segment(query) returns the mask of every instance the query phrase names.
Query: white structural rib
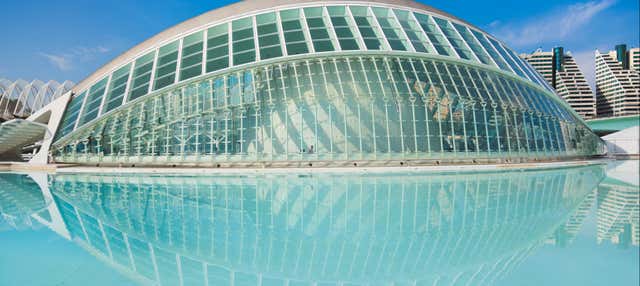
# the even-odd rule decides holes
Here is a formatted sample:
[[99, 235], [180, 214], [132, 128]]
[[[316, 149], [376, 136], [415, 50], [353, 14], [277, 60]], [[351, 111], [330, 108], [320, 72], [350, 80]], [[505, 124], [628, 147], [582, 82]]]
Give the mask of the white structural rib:
[[20, 79], [13, 82], [6, 79], [0, 79], [0, 118], [8, 120], [18, 117], [27, 117], [61, 96], [70, 90], [74, 86], [73, 82], [66, 81], [61, 84], [56, 81], [51, 80], [45, 83], [39, 80], [34, 80], [30, 83]]

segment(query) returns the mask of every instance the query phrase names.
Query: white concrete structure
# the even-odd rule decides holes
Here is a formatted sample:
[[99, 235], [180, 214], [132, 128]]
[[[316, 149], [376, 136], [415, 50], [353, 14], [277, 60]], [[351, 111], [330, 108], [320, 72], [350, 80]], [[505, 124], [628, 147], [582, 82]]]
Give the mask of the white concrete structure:
[[579, 114], [585, 119], [590, 119], [596, 117], [596, 103], [594, 94], [585, 77], [572, 56], [570, 52], [564, 53], [563, 49], [560, 47], [550, 51], [546, 52], [539, 49], [533, 53], [519, 55], [535, 68], [556, 91], [556, 93], [560, 96]]
[[603, 137], [607, 146], [608, 154], [611, 156], [632, 157], [636, 157], [636, 158], [640, 156], [640, 126], [634, 126], [612, 134]]
[[618, 45], [615, 50], [605, 53], [596, 52], [596, 88], [597, 110], [598, 117], [624, 116], [629, 115], [640, 114], [640, 48], [634, 48], [627, 51], [625, 45]]
[[53, 136], [58, 128], [64, 114], [65, 108], [72, 95], [71, 91], [61, 96], [29, 117], [27, 120], [47, 124], [47, 128], [51, 132], [52, 136], [43, 138], [39, 152], [29, 161], [29, 163], [41, 165], [46, 165], [48, 162], [49, 150], [54, 138]]
[[34, 113], [25, 120], [19, 119], [13, 119], [0, 125], [0, 157], [11, 158], [15, 160], [24, 146], [30, 145], [36, 143], [40, 144], [39, 151], [30, 159], [29, 163], [36, 165], [46, 165], [48, 162], [49, 152], [49, 148], [54, 138], [53, 136], [57, 129], [63, 115], [67, 103], [71, 96], [71, 92], [68, 92]]

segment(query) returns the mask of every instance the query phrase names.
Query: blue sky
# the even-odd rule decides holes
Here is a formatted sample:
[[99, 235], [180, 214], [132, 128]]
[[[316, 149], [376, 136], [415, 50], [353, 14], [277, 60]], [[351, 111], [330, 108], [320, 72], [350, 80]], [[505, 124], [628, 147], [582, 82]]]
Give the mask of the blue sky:
[[[31, 0], [27, 1], [5, 1], [0, 19], [0, 78], [17, 79], [65, 80], [80, 81], [96, 69], [138, 43], [171, 26], [205, 12], [236, 1], [141, 0], [137, 1], [115, 0], [89, 1], [74, 0], [58, 1]], [[593, 55], [595, 49], [608, 50], [618, 43], [626, 43], [631, 46], [638, 46], [640, 21], [638, 0], [607, 0], [579, 1], [557, 0], [552, 1], [442, 0], [419, 1], [458, 16], [495, 35], [519, 52], [530, 52], [539, 47], [547, 50], [555, 46], [563, 46], [574, 54], [587, 78], [593, 80]]]

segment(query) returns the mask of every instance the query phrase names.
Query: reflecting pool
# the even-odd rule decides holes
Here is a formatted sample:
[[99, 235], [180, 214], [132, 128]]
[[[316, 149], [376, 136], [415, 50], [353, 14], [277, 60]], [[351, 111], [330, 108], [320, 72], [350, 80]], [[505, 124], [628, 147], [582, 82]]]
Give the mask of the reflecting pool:
[[441, 172], [413, 171], [385, 173], [263, 173], [247, 175], [225, 175], [23, 174], [0, 173], [0, 285], [152, 285], [604, 285], [638, 285], [640, 227], [639, 218], [638, 161], [619, 161], [607, 164], [541, 169], [516, 169], [481, 172]]

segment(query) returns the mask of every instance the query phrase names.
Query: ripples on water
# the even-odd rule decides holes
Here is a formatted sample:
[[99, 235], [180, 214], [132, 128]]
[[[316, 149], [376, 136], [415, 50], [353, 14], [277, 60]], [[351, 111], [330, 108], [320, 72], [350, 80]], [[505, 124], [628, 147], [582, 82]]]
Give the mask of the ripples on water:
[[[617, 259], [630, 269], [636, 268], [640, 233], [638, 221], [638, 183], [615, 169], [630, 170], [613, 163], [609, 166], [599, 165], [567, 168], [454, 173], [417, 172], [382, 174], [299, 174], [264, 173], [248, 176], [226, 175], [205, 176], [67, 174], [0, 174], [0, 252], [23, 257], [17, 260], [0, 255], [0, 284], [86, 284], [88, 278], [98, 284], [223, 285], [473, 285], [557, 283], [579, 280], [546, 280], [534, 274], [545, 269], [530, 263], [539, 261], [551, 267], [566, 259], [579, 267], [584, 259]], [[632, 285], [638, 278], [637, 270], [624, 272], [617, 280]], [[581, 235], [589, 248], [574, 256], [564, 253], [582, 243]]]

